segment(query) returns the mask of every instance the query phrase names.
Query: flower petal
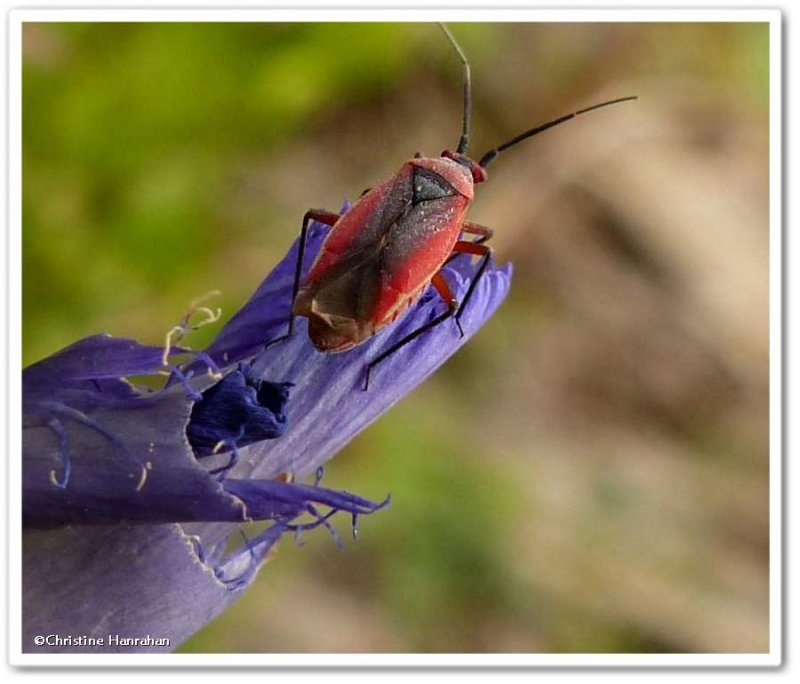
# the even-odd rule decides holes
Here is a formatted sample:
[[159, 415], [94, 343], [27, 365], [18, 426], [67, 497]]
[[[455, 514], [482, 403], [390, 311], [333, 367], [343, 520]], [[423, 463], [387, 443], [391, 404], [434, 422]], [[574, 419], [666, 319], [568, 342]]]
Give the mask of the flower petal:
[[[161, 367], [161, 350], [100, 335], [81, 342], [35, 366], [35, 374], [22, 376], [26, 396], [23, 444], [23, 506], [26, 525], [23, 535], [23, 650], [31, 652], [157, 652], [170, 650], [229, 605], [249, 584], [280, 535], [326, 524], [328, 516], [342, 510], [354, 516], [372, 512], [383, 506], [352, 495], [318, 487], [270, 481], [218, 480], [199, 464], [185, 434], [195, 399], [178, 383], [161, 390], [142, 394], [115, 373], [144, 374]], [[286, 387], [249, 382], [238, 368], [223, 379], [224, 388], [203, 398], [207, 408], [220, 404], [221, 396], [234, 405], [246, 396], [245, 419], [255, 413], [261, 428], [270, 423], [282, 430]], [[227, 539], [245, 520], [274, 520], [273, 524], [241, 548], [226, 554]], [[162, 521], [215, 520], [216, 544], [191, 535], [191, 524], [154, 524]], [[102, 642], [34, 645], [35, 636], [80, 634]], [[114, 635], [143, 639], [138, 642], [107, 642]], [[294, 519], [309, 512], [314, 517], [311, 523], [297, 524]], [[331, 511], [322, 516], [315, 506], [326, 505]], [[161, 646], [152, 639], [169, 638], [169, 644]], [[200, 411], [195, 424], [202, 425], [205, 411]], [[131, 526], [118, 521], [149, 523]], [[248, 437], [254, 428], [246, 421]]]
[[286, 428], [286, 417], [283, 411], [288, 399], [290, 383], [277, 384], [248, 378], [245, 367], [240, 367], [203, 392], [203, 398], [194, 404], [190, 421], [187, 430], [187, 435], [196, 455], [202, 457], [216, 452], [220, 444], [240, 447], [267, 439], [273, 439], [280, 436]]
[[[125, 526], [117, 525], [87, 527], [73, 525], [54, 529], [27, 529], [23, 537], [23, 651], [36, 653], [47, 652], [170, 652], [201, 626], [228, 607], [240, 593], [231, 591], [225, 582], [217, 578], [212, 568], [199, 559], [192, 540], [176, 525]], [[102, 645], [71, 643], [34, 645], [35, 636], [56, 635], [78, 635], [105, 640]], [[125, 645], [109, 643], [109, 636], [168, 638], [170, 644], [162, 646], [148, 643]]]

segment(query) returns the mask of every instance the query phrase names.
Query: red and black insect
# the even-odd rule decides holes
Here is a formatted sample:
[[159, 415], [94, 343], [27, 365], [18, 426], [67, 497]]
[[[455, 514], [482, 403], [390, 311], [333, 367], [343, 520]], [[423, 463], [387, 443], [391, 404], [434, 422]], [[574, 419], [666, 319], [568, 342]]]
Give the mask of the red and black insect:
[[[492, 229], [465, 220], [466, 212], [474, 197], [474, 185], [487, 180], [486, 167], [498, 154], [522, 141], [589, 111], [637, 98], [620, 98], [575, 111], [526, 131], [484, 154], [477, 162], [467, 156], [471, 114], [471, 82], [469, 62], [447, 27], [440, 25], [463, 64], [463, 108], [462, 131], [456, 151], [446, 150], [438, 157], [424, 157], [419, 153], [404, 163], [396, 173], [381, 184], [364, 192], [356, 204], [343, 214], [322, 210], [310, 210], [304, 214], [294, 280], [292, 307], [287, 333], [281, 340], [292, 334], [296, 315], [309, 319], [309, 336], [316, 349], [325, 352], [340, 352], [352, 349], [395, 321], [432, 285], [447, 306], [447, 310], [383, 351], [367, 365], [364, 389], [368, 388], [370, 373], [376, 365], [419, 336], [453, 316], [462, 336], [460, 319], [493, 253], [485, 243], [492, 235]], [[457, 301], [440, 269], [453, 255], [466, 254], [480, 257], [479, 265], [461, 302]], [[312, 220], [332, 227], [304, 281], [300, 282], [308, 228]], [[477, 236], [474, 240], [465, 239], [466, 234]]]

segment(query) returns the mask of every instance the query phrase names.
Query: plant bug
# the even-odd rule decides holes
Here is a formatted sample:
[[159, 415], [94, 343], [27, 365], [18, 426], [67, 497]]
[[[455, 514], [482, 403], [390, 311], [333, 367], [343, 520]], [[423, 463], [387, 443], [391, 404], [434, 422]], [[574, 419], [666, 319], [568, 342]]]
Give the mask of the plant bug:
[[[569, 113], [528, 130], [485, 153], [477, 162], [467, 155], [471, 124], [471, 80], [469, 60], [445, 24], [438, 24], [463, 64], [463, 102], [462, 131], [456, 150], [444, 150], [439, 157], [426, 157], [418, 153], [382, 184], [365, 191], [356, 203], [342, 214], [312, 208], [304, 214], [292, 293], [292, 306], [286, 335], [270, 342], [268, 346], [292, 335], [296, 315], [309, 319], [309, 338], [320, 352], [342, 352], [355, 347], [397, 320], [432, 285], [448, 309], [390, 346], [367, 364], [364, 389], [368, 389], [371, 370], [393, 353], [452, 316], [463, 337], [460, 319], [493, 254], [486, 242], [492, 235], [492, 229], [466, 220], [466, 212], [474, 197], [474, 185], [487, 180], [486, 167], [502, 152], [527, 139], [590, 111], [637, 98], [632, 96], [607, 101]], [[460, 253], [481, 258], [463, 300], [459, 304], [441, 270], [446, 262]], [[308, 229], [313, 220], [332, 226], [304, 281], [301, 277]], [[476, 236], [474, 240], [465, 239], [466, 235]]]

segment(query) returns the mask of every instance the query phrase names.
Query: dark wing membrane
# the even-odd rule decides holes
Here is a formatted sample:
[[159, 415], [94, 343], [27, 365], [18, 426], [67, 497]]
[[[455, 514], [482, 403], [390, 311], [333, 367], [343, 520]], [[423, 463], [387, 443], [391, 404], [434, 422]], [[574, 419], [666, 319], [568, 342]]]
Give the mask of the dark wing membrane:
[[368, 319], [375, 306], [381, 282], [380, 269], [380, 250], [374, 249], [369, 251], [353, 252], [335, 265], [311, 286], [314, 309], [328, 315], [356, 320]]

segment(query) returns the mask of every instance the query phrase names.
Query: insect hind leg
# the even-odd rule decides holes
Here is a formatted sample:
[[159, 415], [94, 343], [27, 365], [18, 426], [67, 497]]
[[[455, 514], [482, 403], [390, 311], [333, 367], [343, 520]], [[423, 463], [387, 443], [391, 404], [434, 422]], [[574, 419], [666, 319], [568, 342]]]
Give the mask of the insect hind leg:
[[431, 283], [448, 306], [447, 310], [421, 326], [407, 335], [384, 351], [378, 356], [367, 364], [363, 392], [368, 390], [372, 369], [394, 353], [420, 336], [454, 315], [458, 309], [458, 304], [440, 270], [433, 276]]
[[266, 343], [264, 349], [268, 348], [291, 337], [293, 332], [295, 317], [293, 311], [294, 303], [299, 291], [309, 227], [310, 227], [312, 220], [332, 227], [340, 217], [338, 213], [317, 209], [311, 209], [306, 212], [303, 218], [295, 269], [287, 330], [285, 334]]
[[[480, 240], [475, 242], [465, 241], [458, 241], [453, 248], [453, 252], [482, 256], [481, 261], [462, 301], [458, 303], [441, 271], [437, 272], [432, 278], [431, 283], [444, 302], [448, 305], [448, 309], [430, 321], [424, 324], [391, 346], [367, 364], [363, 391], [368, 391], [372, 369], [397, 351], [423, 334], [435, 327], [449, 318], [454, 316], [461, 337], [465, 336], [460, 321], [461, 316], [473, 295], [477, 285], [484, 274], [492, 255], [492, 249], [484, 244]], [[485, 240], [491, 238], [491, 230], [478, 226], [486, 232], [477, 233]]]

